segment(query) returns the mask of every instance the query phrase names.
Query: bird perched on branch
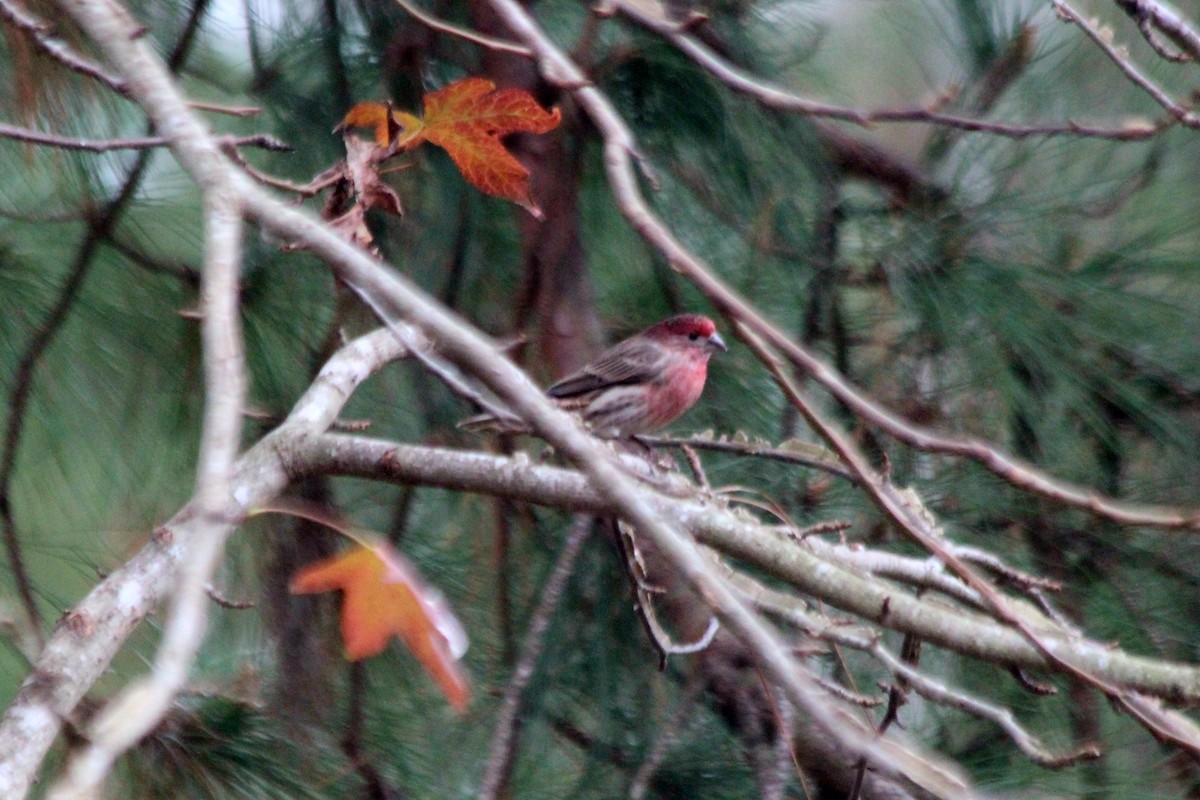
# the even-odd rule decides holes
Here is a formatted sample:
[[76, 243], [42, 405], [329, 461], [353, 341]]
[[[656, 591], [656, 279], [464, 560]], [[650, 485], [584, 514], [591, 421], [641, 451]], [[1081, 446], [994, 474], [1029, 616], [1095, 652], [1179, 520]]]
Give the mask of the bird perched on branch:
[[[697, 314], [684, 314], [668, 318], [619, 343], [603, 353], [593, 362], [549, 387], [547, 394], [563, 408], [578, 413], [593, 431], [606, 435], [627, 436], [650, 432], [666, 425], [680, 416], [697, 401], [704, 387], [709, 359], [714, 352], [728, 350], [711, 319]], [[518, 418], [484, 414], [464, 420], [458, 427], [473, 431], [527, 432], [530, 427]]]

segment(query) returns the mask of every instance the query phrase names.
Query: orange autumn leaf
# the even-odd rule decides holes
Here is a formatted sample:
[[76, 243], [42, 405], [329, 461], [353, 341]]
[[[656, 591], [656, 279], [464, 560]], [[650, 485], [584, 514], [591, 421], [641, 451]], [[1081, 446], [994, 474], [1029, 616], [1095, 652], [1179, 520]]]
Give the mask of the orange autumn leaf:
[[375, 132], [374, 137], [377, 144], [384, 147], [388, 146], [392, 138], [392, 130], [395, 123], [392, 118], [392, 110], [389, 104], [373, 102], [363, 102], [355, 105], [346, 113], [339, 125], [335, 128], [335, 132], [343, 128], [366, 127], [374, 128]]
[[[336, 128], [335, 132], [344, 128], [367, 127], [374, 129], [374, 139], [380, 147], [387, 148], [391, 146], [394, 140], [416, 134], [422, 127], [422, 121], [413, 115], [393, 109], [390, 103], [364, 102], [355, 105], [350, 109]], [[420, 142], [410, 142], [411, 147]]]
[[517, 132], [546, 133], [560, 125], [561, 113], [557, 107], [547, 112], [527, 91], [516, 89], [496, 90], [494, 82], [480, 78], [469, 78], [424, 95], [423, 118], [393, 110], [390, 104], [360, 103], [349, 111], [339, 127], [372, 127], [378, 146], [396, 151], [411, 149], [426, 141], [445, 149], [467, 181], [485, 193], [518, 203], [537, 216], [542, 216], [531, 195], [528, 170], [502, 145], [501, 137]]
[[495, 90], [495, 84], [482, 78], [470, 78], [453, 84], [424, 97], [423, 138], [445, 149], [468, 181], [485, 193], [516, 202], [537, 215], [541, 215], [531, 196], [527, 171], [502, 144], [500, 137], [516, 132], [545, 133], [556, 128], [562, 118], [558, 107], [548, 112], [540, 106], [528, 92], [516, 89]]
[[347, 658], [356, 661], [384, 651], [392, 635], [401, 638], [438, 685], [452, 706], [460, 712], [465, 711], [469, 698], [469, 686], [456, 661], [466, 651], [466, 635], [438, 592], [422, 584], [415, 570], [400, 553], [385, 542], [372, 538], [338, 556], [308, 565], [294, 576], [289, 587], [292, 593], [301, 594], [341, 590], [343, 594], [341, 613], [341, 630]]

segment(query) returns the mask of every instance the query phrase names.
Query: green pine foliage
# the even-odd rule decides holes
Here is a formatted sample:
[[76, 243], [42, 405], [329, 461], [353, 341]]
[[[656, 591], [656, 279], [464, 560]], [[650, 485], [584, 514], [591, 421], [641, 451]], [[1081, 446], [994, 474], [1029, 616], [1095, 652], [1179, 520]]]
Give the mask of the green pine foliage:
[[[630, 123], [657, 178], [650, 201], [683, 241], [783, 329], [797, 335], [891, 409], [950, 431], [984, 437], [1064, 478], [1139, 501], [1196, 506], [1200, 367], [1196, 131], [1173, 130], [1142, 144], [1072, 137], [1014, 139], [909, 125], [835, 126], [902, 157], [936, 189], [924, 199], [838, 169], [817, 121], [768, 109], [729, 90], [654, 35], [611, 21], [592, 42], [596, 80]], [[276, 635], [261, 613], [272, 547], [288, 547], [289, 520], [254, 523], [236, 535], [220, 579], [224, 594], [258, 600], [260, 608], [216, 611], [194, 686], [159, 728], [120, 762], [109, 796], [136, 798], [366, 798], [365, 762], [402, 797], [472, 797], [485, 767], [497, 709], [530, 615], [568, 523], [565, 515], [436, 490], [332, 479], [325, 488], [348, 518], [389, 535], [465, 621], [475, 702], [456, 719], [412, 657], [397, 646], [361, 667], [362, 692], [352, 700], [350, 667], [338, 660], [333, 598], [322, 598], [321, 648], [329, 655], [327, 706], [303, 723], [281, 716], [269, 701], [296, 665], [277, 661]], [[42, 618], [51, 623], [139, 546], [189, 496], [203, 398], [196, 306], [202, 242], [197, 192], [166, 153], [154, 154], [125, 208], [88, 256], [78, 294], [36, 365], [9, 497]], [[1087, 42], [1041, 3], [917, 2], [830, 4], [789, 1], [715, 4], [705, 9], [737, 62], [811, 97], [863, 107], [912, 105], [958, 85], [947, 111], [1002, 121], [1116, 120], [1159, 113]], [[343, 155], [331, 130], [349, 102], [390, 96], [414, 108], [421, 92], [482, 69], [476, 48], [426, 33], [397, 7], [372, 0], [339, 3], [335, 32], [316, 3], [247, 2], [251, 30], [231, 35], [238, 3], [209, 8], [180, 80], [195, 99], [263, 108], [256, 118], [210, 117], [213, 128], [233, 134], [266, 132], [291, 144], [290, 154], [244, 151], [256, 167], [302, 184]], [[894, 482], [916, 487], [951, 535], [1067, 585], [1058, 601], [1091, 637], [1155, 657], [1193, 659], [1200, 544], [1179, 534], [1120, 529], [1020, 493], [977, 466], [880, 442]], [[688, 691], [686, 657], [659, 673], [611, 541], [594, 535], [563, 599], [527, 697], [511, 797], [621, 797]], [[9, 420], [21, 362], [55, 306], [87, 240], [89, 214], [111, 202], [138, 155], [66, 153], [0, 140], [0, 408]], [[419, 151], [390, 179], [407, 206], [405, 219], [369, 219], [391, 264], [487, 330], [506, 335], [523, 278], [518, 210], [466, 187], [444, 155]], [[283, 416], [336, 343], [373, 325], [312, 257], [248, 232], [241, 295], [253, 410]], [[989, 724], [917, 700], [901, 713], [911, 735], [959, 760], [982, 788], [1015, 796], [1181, 796], [1144, 731], [1101, 704], [1090, 712], [1110, 754], [1102, 766], [1051, 772], [1032, 766]], [[677, 309], [706, 309], [702, 296], [632, 233], [613, 204], [595, 135], [575, 142], [583, 168], [579, 219], [599, 316], [620, 337]], [[904, 550], [860, 493], [837, 481], [813, 495], [821, 476], [792, 466], [704, 453], [713, 485], [751, 487], [747, 501], [773, 504], [801, 525], [844, 518], [850, 535]], [[687, 714], [649, 787], [651, 798], [755, 797], [754, 776], [732, 725], [702, 700]], [[391, 365], [353, 397], [343, 417], [370, 420], [375, 437], [482, 447], [453, 428], [471, 410], [413, 363]], [[745, 347], [714, 360], [704, 400], [672, 430], [812, 440]], [[47, 102], [21, 110], [15, 86], [21, 57], [9, 40], [0, 45], [4, 121], [91, 138], [143, 135], [143, 121], [130, 105], [61, 75], [41, 86]], [[1071, 694], [1036, 699], [986, 666], [931, 650], [929, 672], [1009, 707], [1053, 747], [1073, 744]], [[98, 702], [145, 668], [158, 638], [154, 622], [139, 629], [91, 697]], [[582, 4], [547, 0], [532, 7], [556, 40], [570, 48], [591, 22]], [[140, 1], [136, 9], [165, 53], [179, 35], [190, 5]], [[0, 704], [10, 701], [29, 667], [13, 636], [0, 638]], [[1032, 40], [992, 104], [980, 109], [981, 91], [1028, 26]], [[416, 68], [397, 66], [389, 49], [397, 31], [429, 37]], [[864, 692], [883, 677], [871, 662], [816, 661], [827, 675], [853, 674]], [[1180, 97], [1191, 88], [1140, 44], [1131, 51]], [[20, 617], [11, 571], [0, 570], [0, 618]], [[464, 4], [443, 3], [437, 13], [470, 25]], [[360, 724], [361, 764], [341, 743]], [[807, 796], [794, 775], [787, 797]], [[250, 421], [248, 438], [272, 423]]]

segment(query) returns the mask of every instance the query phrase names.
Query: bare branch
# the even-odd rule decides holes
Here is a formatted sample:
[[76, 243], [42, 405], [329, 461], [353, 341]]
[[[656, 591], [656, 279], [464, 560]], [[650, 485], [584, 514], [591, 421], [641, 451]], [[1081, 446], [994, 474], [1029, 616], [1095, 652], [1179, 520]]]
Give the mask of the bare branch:
[[[177, 582], [177, 569], [200, 519], [189, 503], [157, 531], [146, 546], [118, 570], [109, 575], [69, 612], [50, 638], [29, 675], [0, 721], [0, 797], [24, 798], [51, 743], [80, 700], [104, 671], [128, 635], [161, 601]], [[291, 476], [275, 450], [281, 441], [291, 441], [329, 428], [356, 387], [382, 366], [401, 356], [404, 351], [389, 330], [379, 330], [351, 342], [329, 360], [284, 423], [240, 457], [232, 493], [251, 508], [274, 498], [287, 484]]]
[[[1200, 36], [1193, 26], [1173, 11], [1155, 0], [1114, 0], [1117, 6], [1135, 20], [1147, 41], [1160, 55], [1172, 61], [1200, 61]], [[1183, 52], [1173, 54], [1168, 54], [1156, 40], [1155, 32], [1161, 33]]]
[[1158, 104], [1181, 124], [1190, 128], [1200, 128], [1200, 118], [1187, 108], [1173, 99], [1151, 79], [1132, 63], [1123, 48], [1119, 48], [1110, 42], [1111, 36], [1103, 33], [1064, 0], [1051, 0], [1056, 12], [1063, 20], [1077, 25], [1110, 59], [1131, 82], [1143, 90]]
[[1096, 745], [1088, 744], [1066, 753], [1053, 754], [1034, 736], [1021, 727], [1010, 710], [950, 689], [903, 662], [876, 641], [871, 645], [869, 652], [895, 675], [907, 681], [916, 692], [927, 699], [990, 721], [998, 725], [1033, 762], [1044, 767], [1059, 769], [1075, 765], [1081, 761], [1097, 758], [1102, 754]]
[[525, 640], [511, 680], [505, 690], [492, 741], [487, 765], [478, 795], [481, 800], [492, 800], [502, 795], [508, 782], [519, 730], [525, 690], [531, 680], [545, 642], [545, 636], [569, 579], [574, 572], [574, 563], [593, 526], [594, 519], [589, 515], [580, 514], [575, 517], [561, 550], [542, 589], [538, 603], [529, 621]]
[[254, 608], [257, 604], [253, 601], [243, 600], [234, 600], [224, 595], [210, 582], [204, 587], [209, 599], [223, 608], [234, 610], [245, 610]]
[[795, 622], [811, 635], [869, 653], [894, 675], [907, 681], [918, 694], [932, 701], [990, 721], [999, 726], [1034, 763], [1051, 768], [1063, 768], [1101, 755], [1095, 745], [1086, 745], [1070, 752], [1058, 754], [1052, 753], [1039, 739], [1022, 728], [1010, 710], [946, 687], [908, 664], [883, 646], [877, 636], [868, 638], [850, 630], [818, 622], [801, 607], [796, 599], [768, 588], [746, 576], [738, 576], [735, 583], [758, 605]]
[[[945, 766], [888, 738], [878, 738], [861, 720], [828, 703], [817, 689], [795, 672], [785, 644], [725, 586], [693, 543], [681, 536], [674, 518], [658, 514], [648, 502], [646, 491], [635, 485], [627, 473], [613, 462], [608, 450], [581, 428], [578, 420], [555, 406], [485, 338], [433, 303], [399, 274], [379, 269], [378, 263], [296, 208], [286, 207], [247, 184], [247, 209], [266, 227], [287, 241], [296, 241], [326, 259], [355, 291], [378, 298], [375, 303], [392, 307], [437, 342], [438, 349], [484, 382], [514, 413], [526, 421], [578, 467], [628, 522], [653, 540], [691, 586], [712, 605], [721, 621], [754, 649], [763, 666], [797, 706], [823, 726], [838, 742], [854, 753], [867, 755], [874, 767], [903, 774], [941, 797], [973, 794], [962, 779]], [[507, 0], [497, 0], [506, 19], [526, 12]]]
[[332, 184], [334, 179], [327, 183], [313, 182], [302, 184], [273, 176], [263, 172], [249, 164], [236, 148], [225, 148], [225, 154], [254, 180], [266, 186], [298, 195], [302, 198], [312, 197]]
[[436, 352], [431, 342], [406, 323], [397, 322], [370, 294], [360, 293], [361, 298], [389, 328], [412, 357], [418, 361], [432, 374], [440, 380], [456, 395], [480, 406], [488, 413], [498, 418], [510, 416], [505, 410], [486, 395], [484, 391], [462, 374], [458, 368]]
[[92, 60], [77, 53], [54, 35], [52, 24], [33, 14], [21, 4], [13, 0], [0, 0], [0, 16], [17, 28], [25, 32], [41, 51], [73, 71], [100, 81], [119, 94], [123, 95], [127, 94], [127, 89], [124, 81], [112, 75]]
[[532, 53], [528, 48], [518, 44], [499, 39], [443, 21], [424, 11], [408, 0], [394, 0], [405, 11], [433, 30], [461, 38], [491, 50], [510, 53], [526, 57], [531, 57]]
[[[140, 150], [166, 147], [170, 145], [170, 139], [161, 136], [96, 140], [83, 139], [44, 133], [6, 124], [0, 122], [0, 137], [28, 143], [63, 149], [99, 153], [120, 150]], [[291, 151], [290, 146], [276, 138], [265, 134], [222, 137], [215, 139], [220, 145], [232, 147], [253, 147], [279, 152]]]
[[526, 14], [514, 31], [535, 51], [540, 68], [546, 80], [569, 88], [605, 139], [604, 159], [610, 185], [619, 208], [631, 226], [677, 270], [689, 278], [719, 310], [763, 338], [860, 418], [915, 449], [970, 458], [1019, 488], [1123, 524], [1200, 532], [1200, 509], [1182, 510], [1125, 503], [1103, 496], [1094, 490], [1065, 482], [986, 443], [932, 431], [910, 423], [886, 409], [850, 385], [842, 375], [772, 325], [688, 249], [652, 211], [641, 193], [633, 160], [637, 147], [631, 131], [604, 93], [589, 84], [581, 72]]
[[260, 115], [262, 108], [255, 106], [227, 106], [219, 104], [197, 101], [188, 101], [188, 107], [200, 111], [204, 111], [241, 118]]
[[1078, 123], [1021, 125], [983, 120], [940, 112], [937, 107], [865, 110], [833, 105], [805, 98], [773, 83], [751, 75], [731, 64], [687, 33], [687, 27], [652, 12], [649, 5], [620, 0], [613, 0], [612, 5], [624, 16], [661, 36], [727, 86], [750, 97], [766, 108], [797, 113], [812, 117], [842, 120], [867, 128], [880, 123], [923, 123], [1014, 138], [1057, 136], [1076, 136], [1126, 141], [1142, 140], [1154, 136], [1167, 126], [1160, 124], [1134, 124], [1112, 127], [1097, 126]]
[[856, 480], [851, 472], [838, 462], [833, 454], [818, 445], [793, 440], [779, 445], [772, 445], [764, 440], [744, 441], [700, 435], [681, 438], [666, 436], [638, 435], [638, 440], [655, 447], [690, 448], [759, 458], [814, 468], [852, 481]]
[[[225, 541], [246, 508], [232, 493], [247, 384], [238, 306], [243, 221], [239, 194], [230, 180], [216, 171], [201, 186], [205, 212], [205, 258], [201, 287], [202, 332], [205, 378], [205, 401], [193, 507], [195, 519], [173, 605], [150, 674], [126, 686], [89, 725], [89, 743], [69, 759], [63, 776], [47, 796], [56, 800], [98, 796], [115, 759], [149, 733], [167, 712], [176, 694], [183, 688], [207, 626], [207, 587], [224, 551]], [[137, 98], [176, 92], [164, 70], [138, 70], [139, 63], [151, 60], [150, 54], [123, 45], [109, 46], [110, 55], [131, 71], [130, 93]], [[172, 143], [219, 157], [219, 147], [193, 119], [166, 119], [162, 109], [148, 108], [161, 130], [176, 124], [178, 132]], [[112, 22], [103, 19], [109, 13], [99, 5], [77, 11], [77, 19], [102, 45], [130, 35], [132, 20]]]
[[[933, 600], [926, 599], [799, 545], [775, 526], [766, 527], [697, 493], [680, 474], [647, 496], [659, 513], [675, 520], [701, 542], [754, 567], [831, 606], [966, 655], [987, 661], [1039, 669], [1054, 668], [1052, 663], [1016, 631], [989, 618]], [[409, 445], [341, 434], [328, 434], [279, 444], [281, 457], [292, 475], [326, 474], [345, 475], [481, 493], [581, 512], [612, 514], [616, 506], [597, 492], [579, 472], [529, 461], [525, 456], [504, 457], [492, 454]], [[1044, 640], [1077, 662], [1113, 681], [1174, 703], [1200, 701], [1200, 667], [1131, 655], [1110, 644], [1068, 635], [1045, 634]], [[723, 580], [734, 584], [739, 573], [722, 568]]]

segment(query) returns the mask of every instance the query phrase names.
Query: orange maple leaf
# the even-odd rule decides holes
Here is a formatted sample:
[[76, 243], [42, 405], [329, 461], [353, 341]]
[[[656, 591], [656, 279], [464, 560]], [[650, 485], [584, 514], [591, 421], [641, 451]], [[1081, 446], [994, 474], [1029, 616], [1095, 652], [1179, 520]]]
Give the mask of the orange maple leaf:
[[400, 637], [439, 686], [451, 705], [460, 712], [466, 711], [470, 688], [456, 661], [466, 650], [466, 635], [439, 593], [423, 584], [415, 570], [400, 553], [385, 542], [372, 538], [341, 555], [308, 565], [293, 576], [289, 589], [297, 594], [342, 590], [341, 629], [347, 658], [353, 661], [376, 655], [384, 650], [393, 635]]
[[466, 180], [485, 193], [518, 203], [537, 217], [542, 215], [531, 195], [528, 170], [502, 145], [501, 137], [516, 132], [545, 133], [557, 127], [562, 119], [558, 107], [547, 112], [527, 91], [516, 89], [496, 90], [493, 81], [480, 78], [467, 78], [425, 95], [423, 117], [393, 110], [389, 104], [359, 103], [348, 112], [340, 125], [374, 127], [376, 142], [382, 147], [409, 151], [426, 140], [446, 150]]

